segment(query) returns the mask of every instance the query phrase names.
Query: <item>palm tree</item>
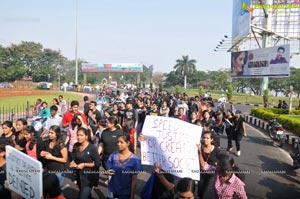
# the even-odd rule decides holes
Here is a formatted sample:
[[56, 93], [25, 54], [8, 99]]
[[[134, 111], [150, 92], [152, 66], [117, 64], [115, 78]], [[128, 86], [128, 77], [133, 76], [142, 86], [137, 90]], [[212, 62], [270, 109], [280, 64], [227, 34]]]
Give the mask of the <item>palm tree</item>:
[[176, 62], [176, 66], [175, 64], [174, 68], [178, 74], [179, 73], [182, 74], [184, 77], [184, 87], [186, 90], [187, 76], [187, 75], [192, 74], [190, 73], [196, 72], [196, 64], [195, 66], [196, 60], [194, 59], [189, 60], [189, 59], [188, 55], [184, 56], [183, 54], [182, 59], [177, 59]]

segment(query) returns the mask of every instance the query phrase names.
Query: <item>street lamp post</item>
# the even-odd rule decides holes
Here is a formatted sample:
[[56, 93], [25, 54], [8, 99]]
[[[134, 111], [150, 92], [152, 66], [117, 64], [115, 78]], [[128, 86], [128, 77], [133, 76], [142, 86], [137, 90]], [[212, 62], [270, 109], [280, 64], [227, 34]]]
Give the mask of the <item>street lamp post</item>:
[[228, 49], [232, 46], [231, 38], [226, 35], [223, 36], [225, 37], [221, 39], [221, 40], [217, 45], [214, 50], [215, 51], [227, 51], [228, 53]]
[[290, 93], [289, 106], [289, 114], [291, 112], [292, 108], [292, 101], [293, 91], [293, 87], [294, 86], [290, 85]]
[[61, 70], [61, 66], [59, 65], [57, 65], [58, 81], [58, 91], [60, 91], [60, 80]]

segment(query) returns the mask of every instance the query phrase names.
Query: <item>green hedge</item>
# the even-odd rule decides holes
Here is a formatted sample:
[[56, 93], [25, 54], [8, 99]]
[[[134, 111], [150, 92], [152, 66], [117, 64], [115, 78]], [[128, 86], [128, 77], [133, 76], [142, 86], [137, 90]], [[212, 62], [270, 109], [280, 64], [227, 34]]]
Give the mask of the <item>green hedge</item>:
[[300, 136], [300, 112], [299, 110], [293, 110], [291, 111], [291, 115], [294, 115], [299, 116], [299, 118], [295, 117], [294, 118], [290, 118], [288, 114], [288, 110], [284, 109], [270, 108], [252, 108], [251, 111], [251, 115], [252, 115], [261, 119], [269, 121], [269, 120], [273, 118], [277, 118], [278, 122], [282, 124], [284, 128]]

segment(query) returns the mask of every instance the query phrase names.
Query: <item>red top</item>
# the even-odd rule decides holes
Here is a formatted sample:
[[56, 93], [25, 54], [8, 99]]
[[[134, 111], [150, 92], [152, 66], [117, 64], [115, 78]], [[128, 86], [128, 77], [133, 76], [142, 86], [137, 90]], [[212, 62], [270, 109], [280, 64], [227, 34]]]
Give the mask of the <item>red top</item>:
[[66, 199], [64, 196], [60, 195], [54, 198], [49, 198], [52, 199]]
[[[62, 120], [62, 125], [65, 126], [66, 126], [67, 123], [69, 125], [71, 123], [74, 113], [70, 111], [66, 113], [65, 113]], [[87, 124], [87, 122], [86, 118], [84, 114], [80, 112], [75, 113], [78, 114], [82, 117], [84, 123]]]

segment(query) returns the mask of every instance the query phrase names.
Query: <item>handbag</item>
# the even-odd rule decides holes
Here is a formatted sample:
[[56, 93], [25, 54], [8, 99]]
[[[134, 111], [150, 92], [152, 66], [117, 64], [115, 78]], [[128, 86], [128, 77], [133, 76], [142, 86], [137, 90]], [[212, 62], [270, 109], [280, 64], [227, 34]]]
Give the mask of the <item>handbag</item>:
[[151, 199], [152, 192], [155, 178], [155, 174], [153, 171], [152, 173], [147, 181], [143, 187], [141, 191], [141, 198], [144, 199]]

